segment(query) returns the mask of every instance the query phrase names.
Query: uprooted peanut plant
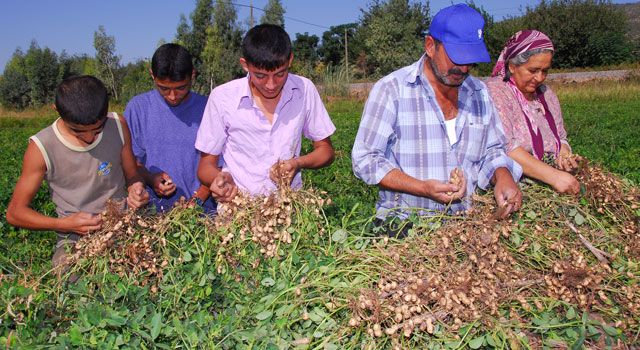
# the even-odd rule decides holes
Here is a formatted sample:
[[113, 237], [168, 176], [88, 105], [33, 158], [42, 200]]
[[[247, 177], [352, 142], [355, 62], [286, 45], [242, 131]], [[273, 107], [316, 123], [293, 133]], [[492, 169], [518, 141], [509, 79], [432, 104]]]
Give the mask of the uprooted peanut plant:
[[[80, 240], [62, 277], [29, 275], [0, 276], [0, 283], [10, 292], [1, 298], [5, 304], [0, 326], [9, 346], [48, 344], [57, 346], [108, 347], [301, 348], [431, 348], [486, 347], [505, 348], [584, 345], [594, 348], [639, 345], [640, 313], [638, 234], [640, 194], [638, 189], [596, 167], [584, 164], [576, 175], [583, 186], [580, 196], [561, 196], [546, 187], [529, 181], [523, 184], [523, 208], [508, 220], [498, 221], [492, 193], [474, 196], [474, 209], [462, 216], [415, 217], [409, 237], [402, 241], [374, 236], [371, 219], [346, 216], [333, 221], [324, 216], [324, 207], [333, 205], [327, 194], [306, 188], [294, 191], [282, 184], [274, 194], [252, 198], [241, 194], [231, 202], [220, 206], [218, 216], [213, 220], [185, 201], [167, 214], [155, 216], [142, 212], [106, 211], [104, 228]], [[68, 276], [79, 277], [75, 283], [68, 283]]]

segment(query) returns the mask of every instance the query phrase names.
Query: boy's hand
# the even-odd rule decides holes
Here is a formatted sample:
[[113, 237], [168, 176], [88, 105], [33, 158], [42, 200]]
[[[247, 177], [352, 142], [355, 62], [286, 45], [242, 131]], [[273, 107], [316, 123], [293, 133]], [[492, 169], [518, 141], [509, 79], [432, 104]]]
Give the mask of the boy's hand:
[[176, 189], [176, 185], [172, 181], [171, 177], [165, 172], [159, 172], [161, 173], [156, 173], [152, 175], [152, 183], [154, 192], [160, 197], [166, 197], [170, 196], [174, 193]]
[[128, 193], [127, 202], [128, 206], [132, 208], [137, 209], [147, 204], [149, 200], [149, 195], [145, 188], [144, 184], [141, 181], [135, 182], [128, 187]]
[[66, 232], [72, 232], [77, 234], [83, 236], [93, 231], [100, 230], [102, 223], [102, 216], [99, 214], [92, 214], [84, 212], [78, 212], [73, 214], [66, 217], [59, 219], [63, 222], [62, 226], [62, 230]]
[[203, 185], [201, 185], [194, 193], [192, 197], [192, 199], [198, 198], [196, 199], [200, 200], [203, 203], [210, 197], [211, 193], [209, 188]]
[[269, 173], [270, 177], [273, 182], [277, 184], [284, 179], [286, 184], [290, 184], [296, 174], [299, 170], [299, 163], [297, 158], [292, 158], [288, 160], [283, 160], [279, 161], [272, 166]]
[[234, 180], [230, 173], [222, 171], [218, 173], [218, 174], [211, 184], [210, 188], [212, 197], [218, 202], [222, 203], [231, 201], [236, 195], [238, 190]]

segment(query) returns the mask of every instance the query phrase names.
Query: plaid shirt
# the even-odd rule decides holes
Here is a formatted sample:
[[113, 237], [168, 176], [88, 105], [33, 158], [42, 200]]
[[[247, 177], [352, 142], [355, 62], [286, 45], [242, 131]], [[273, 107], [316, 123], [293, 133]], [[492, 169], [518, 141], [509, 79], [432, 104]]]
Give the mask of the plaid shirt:
[[497, 168], [506, 167], [517, 182], [522, 174], [522, 168], [505, 153], [506, 140], [496, 111], [484, 83], [474, 77], [468, 77], [459, 89], [458, 102], [459, 109], [455, 124], [457, 142], [450, 145], [444, 121], [444, 116], [436, 100], [434, 91], [423, 72], [424, 55], [418, 62], [394, 72], [377, 82], [369, 94], [352, 152], [354, 174], [368, 184], [378, 184], [392, 170], [396, 168], [419, 180], [433, 179], [447, 182], [451, 171], [457, 167], [461, 168], [467, 181], [466, 199], [448, 206], [424, 197], [381, 189], [376, 207], [378, 217], [385, 218], [390, 210], [394, 210], [393, 215], [406, 218], [411, 209], [419, 209], [421, 215], [447, 210], [451, 213], [468, 209], [471, 204], [471, 195], [477, 186], [485, 190]]

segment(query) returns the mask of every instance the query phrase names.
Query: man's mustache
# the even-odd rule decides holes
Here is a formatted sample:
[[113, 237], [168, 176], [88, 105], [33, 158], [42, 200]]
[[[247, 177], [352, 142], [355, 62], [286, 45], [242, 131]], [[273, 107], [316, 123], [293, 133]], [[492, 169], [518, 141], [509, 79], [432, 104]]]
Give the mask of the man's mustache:
[[449, 69], [447, 73], [448, 76], [453, 75], [460, 75], [464, 77], [468, 76], [469, 74], [469, 72], [463, 72], [461, 69], [457, 68], [451, 68], [453, 69]]

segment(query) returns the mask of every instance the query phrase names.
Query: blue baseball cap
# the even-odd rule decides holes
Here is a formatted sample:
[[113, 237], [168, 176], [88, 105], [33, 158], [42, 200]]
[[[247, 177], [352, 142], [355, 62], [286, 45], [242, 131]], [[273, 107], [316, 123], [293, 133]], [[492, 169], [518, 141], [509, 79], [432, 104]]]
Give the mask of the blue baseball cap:
[[489, 53], [484, 42], [484, 27], [485, 21], [481, 14], [474, 9], [465, 4], [457, 4], [445, 8], [439, 11], [433, 18], [429, 30], [429, 35], [442, 42], [449, 57], [454, 63], [462, 65], [484, 62], [491, 62]]

